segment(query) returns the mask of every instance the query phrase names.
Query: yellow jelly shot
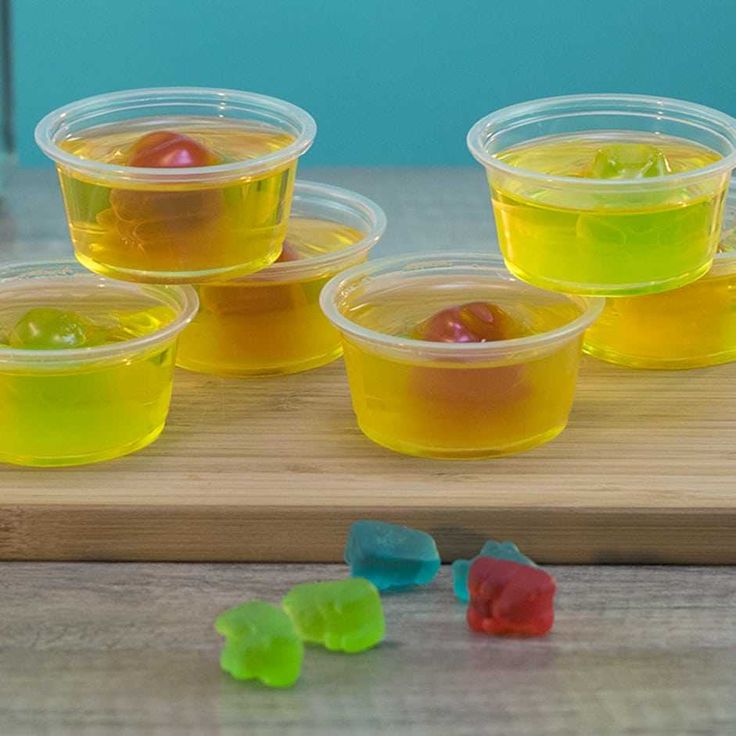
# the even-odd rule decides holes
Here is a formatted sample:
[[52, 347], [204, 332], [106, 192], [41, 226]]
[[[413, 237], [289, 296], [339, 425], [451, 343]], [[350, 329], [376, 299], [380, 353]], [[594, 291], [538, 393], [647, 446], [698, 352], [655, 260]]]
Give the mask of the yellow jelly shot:
[[169, 407], [178, 333], [190, 321], [197, 307], [196, 293], [189, 287], [141, 286], [112, 281], [84, 272], [76, 265], [42, 264], [11, 269], [0, 273], [0, 427], [0, 462], [37, 466], [60, 466], [92, 463], [128, 454], [153, 442], [163, 430]]
[[476, 254], [459, 254], [446, 258], [424, 255], [378, 261], [355, 267], [333, 279], [323, 290], [322, 307], [342, 333], [346, 365], [355, 413], [361, 430], [373, 441], [390, 449], [412, 455], [443, 458], [477, 458], [498, 456], [526, 450], [552, 439], [566, 427], [574, 395], [584, 330], [601, 311], [601, 300], [551, 293], [523, 283], [507, 273], [498, 259]]
[[732, 193], [727, 200], [722, 238], [711, 270], [696, 282], [666, 293], [608, 300], [601, 316], [585, 335], [584, 351], [609, 362], [636, 368], [667, 369], [684, 369], [725, 363], [736, 359], [736, 198]]
[[690, 283], [709, 271], [720, 233], [723, 202], [731, 169], [736, 160], [736, 127], [727, 115], [684, 102], [620, 95], [583, 96], [542, 100], [501, 110], [478, 122], [467, 137], [472, 152], [486, 167], [501, 250], [508, 267], [517, 277], [540, 287], [564, 292], [615, 296], [661, 292]]
[[77, 260], [96, 273], [126, 280], [165, 283], [200, 281], [237, 276], [264, 268], [277, 258], [285, 235], [298, 156], [310, 146], [315, 127], [309, 115], [287, 103], [247, 93], [168, 89], [130, 91], [83, 100], [49, 114], [37, 127], [37, 142], [56, 163]]
[[201, 285], [198, 289], [201, 305], [198, 315], [182, 335], [178, 358], [178, 365], [194, 371], [237, 376], [288, 373], [307, 370], [333, 361], [343, 353], [339, 333], [322, 312], [319, 305], [320, 292], [327, 280], [352, 265], [362, 262], [379, 239], [385, 227], [385, 216], [379, 207], [368, 199], [341, 188], [308, 182], [298, 182], [295, 190], [292, 213], [279, 261], [266, 269], [251, 276], [225, 283]]

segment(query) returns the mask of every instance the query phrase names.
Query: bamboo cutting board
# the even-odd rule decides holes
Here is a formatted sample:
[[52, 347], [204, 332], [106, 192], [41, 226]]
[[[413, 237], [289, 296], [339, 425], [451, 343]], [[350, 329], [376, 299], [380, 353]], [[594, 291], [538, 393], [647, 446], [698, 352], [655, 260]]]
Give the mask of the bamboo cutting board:
[[135, 455], [99, 466], [55, 471], [0, 467], [0, 559], [206, 560], [329, 561], [340, 559], [347, 529], [353, 519], [371, 517], [414, 525], [434, 533], [445, 560], [474, 553], [487, 536], [512, 539], [541, 562], [619, 562], [736, 563], [736, 364], [687, 372], [665, 373], [624, 370], [586, 358], [582, 368], [577, 399], [569, 428], [549, 445], [519, 456], [488, 461], [456, 462], [415, 459], [391, 453], [367, 441], [355, 426], [342, 362], [302, 375], [239, 381], [179, 372], [169, 426], [157, 444]]

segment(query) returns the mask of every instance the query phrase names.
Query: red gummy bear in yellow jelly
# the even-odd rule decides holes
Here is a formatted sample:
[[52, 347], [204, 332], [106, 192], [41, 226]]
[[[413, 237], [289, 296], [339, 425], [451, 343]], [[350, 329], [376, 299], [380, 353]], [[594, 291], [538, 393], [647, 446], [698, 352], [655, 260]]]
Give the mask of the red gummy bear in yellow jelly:
[[[484, 396], [492, 395], [498, 404], [519, 396], [524, 389], [523, 365], [474, 368], [460, 371], [456, 368], [418, 368], [414, 387], [419, 395], [429, 395], [434, 400], [440, 400], [457, 405], [472, 404], [481, 392]], [[499, 306], [485, 302], [471, 302], [441, 310], [419, 324], [410, 335], [414, 338], [436, 342], [461, 343], [481, 343], [510, 339], [528, 334], [520, 323]]]
[[155, 131], [142, 136], [132, 147], [128, 155], [127, 165], [134, 167], [161, 168], [198, 167], [214, 165], [221, 162], [218, 156], [190, 136], [170, 131]]
[[470, 343], [502, 340], [511, 338], [518, 329], [513, 319], [502, 309], [496, 305], [484, 302], [472, 302], [458, 306], [453, 306], [438, 312], [417, 326], [411, 336], [417, 339], [439, 342]]
[[299, 260], [301, 257], [296, 247], [287, 240], [285, 240], [283, 244], [281, 253], [276, 262], [289, 262]]

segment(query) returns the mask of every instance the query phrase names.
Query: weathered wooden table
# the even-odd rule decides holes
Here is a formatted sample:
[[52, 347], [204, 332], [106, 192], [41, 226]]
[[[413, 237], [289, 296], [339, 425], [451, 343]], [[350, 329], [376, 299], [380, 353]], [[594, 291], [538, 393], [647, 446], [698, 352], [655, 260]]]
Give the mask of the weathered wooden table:
[[[447, 567], [428, 589], [386, 597], [387, 642], [369, 653], [350, 657], [309, 649], [301, 682], [293, 690], [281, 692], [229, 680], [217, 667], [218, 640], [211, 625], [221, 609], [253, 596], [276, 601], [296, 582], [343, 576], [345, 567], [320, 565], [40, 563], [0, 563], [0, 735], [7, 736], [45, 734], [204, 734], [497, 734], [501, 736], [636, 734], [736, 734], [736, 570], [728, 567], [552, 567], [559, 583], [557, 627], [550, 637], [529, 642], [473, 636], [465, 627], [463, 607], [453, 599]], [[309, 176], [355, 188], [385, 204], [392, 226], [378, 252], [404, 247], [435, 249], [454, 243], [482, 249], [489, 241], [489, 214], [481, 171], [471, 170], [306, 171]], [[53, 256], [66, 251], [63, 215], [49, 172], [17, 176], [0, 227], [0, 259]], [[692, 493], [698, 493], [698, 469], [689, 478]], [[716, 456], [724, 469], [729, 464], [732, 451]], [[14, 489], [0, 484], [0, 498]], [[0, 542], [7, 531], [0, 523]]]

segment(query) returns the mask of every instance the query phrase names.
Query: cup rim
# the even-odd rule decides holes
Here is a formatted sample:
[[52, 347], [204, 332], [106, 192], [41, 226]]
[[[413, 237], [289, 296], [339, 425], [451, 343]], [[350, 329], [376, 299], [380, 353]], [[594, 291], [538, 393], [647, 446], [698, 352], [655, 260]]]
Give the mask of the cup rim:
[[476, 270], [480, 267], [505, 280], [522, 284], [526, 287], [543, 291], [516, 278], [507, 270], [500, 255], [469, 251], [459, 251], [446, 254], [427, 252], [416, 252], [397, 257], [380, 258], [351, 267], [332, 278], [324, 287], [320, 296], [321, 309], [330, 322], [342, 332], [367, 342], [414, 354], [419, 353], [441, 357], [497, 357], [509, 352], [525, 352], [530, 349], [545, 347], [584, 331], [601, 313], [605, 300], [600, 297], [555, 293], [583, 307], [581, 314], [566, 324], [547, 331], [523, 337], [489, 342], [469, 343], [444, 343], [390, 335], [359, 325], [344, 315], [337, 307], [337, 295], [346, 289], [349, 282], [383, 271], [399, 270], [406, 267], [441, 269], [454, 268], [464, 268]]
[[284, 280], [292, 281], [323, 272], [346, 262], [350, 262], [370, 250], [384, 234], [387, 224], [387, 218], [382, 208], [372, 200], [351, 190], [336, 186], [308, 180], [296, 180], [292, 204], [292, 218], [294, 205], [302, 204], [308, 206], [323, 203], [336, 204], [342, 209], [362, 217], [368, 225], [368, 229], [362, 239], [346, 247], [314, 257], [294, 261], [276, 262], [260, 271], [235, 279], [232, 283], [243, 283]]
[[[736, 168], [736, 118], [710, 107], [674, 98], [635, 94], [609, 93], [595, 93], [541, 98], [504, 107], [481, 118], [471, 127], [466, 137], [466, 143], [473, 157], [486, 168], [548, 185], [599, 187], [605, 189], [656, 188], [664, 184], [672, 186]], [[508, 128], [517, 127], [525, 122], [534, 121], [533, 115], [564, 106], [571, 106], [586, 104], [594, 106], [589, 110], [580, 110], [580, 114], [634, 114], [636, 107], [651, 106], [652, 112], [662, 119], [675, 112], [694, 114], [712, 131], [717, 127], [730, 132], [731, 152], [712, 164], [690, 171], [641, 179], [602, 179], [552, 175], [506, 164], [488, 153], [484, 144], [489, 130], [497, 126], [501, 129], [504, 123], [526, 113], [527, 117]], [[615, 104], [620, 106], [618, 110], [609, 108]], [[576, 113], [568, 112], [568, 116]]]
[[[188, 285], [139, 284], [132, 282], [124, 282], [103, 277], [88, 271], [75, 261], [67, 259], [15, 263], [0, 267], [0, 288], [11, 282], [18, 282], [30, 276], [29, 283], [33, 272], [51, 269], [57, 271], [48, 277], [58, 279], [82, 276], [103, 286], [110, 285], [135, 291], [157, 292], [160, 296], [162, 304], [173, 307], [178, 306], [178, 313], [174, 319], [162, 328], [151, 333], [128, 340], [96, 346], [65, 349], [26, 349], [0, 346], [0, 364], [44, 364], [105, 361], [127, 355], [145, 352], [149, 348], [174, 338], [192, 321], [198, 309], [199, 301], [195, 289]], [[39, 272], [39, 277], [45, 276]]]
[[[64, 105], [46, 114], [37, 124], [34, 134], [35, 140], [42, 152], [61, 166], [103, 178], [133, 182], [204, 182], [228, 180], [238, 176], [272, 170], [303, 155], [312, 145], [317, 129], [315, 121], [309, 113], [292, 103], [262, 94], [223, 88], [191, 87], [154, 87], [126, 90], [87, 97]], [[228, 101], [262, 109], [297, 127], [299, 133], [290, 144], [273, 152], [251, 159], [200, 167], [162, 168], [125, 166], [81, 158], [64, 150], [58, 145], [56, 133], [66, 120], [81, 116], [94, 117], [117, 109], [124, 110], [136, 104], [163, 105], [198, 101], [202, 103], [209, 100], [212, 105], [224, 106]]]

